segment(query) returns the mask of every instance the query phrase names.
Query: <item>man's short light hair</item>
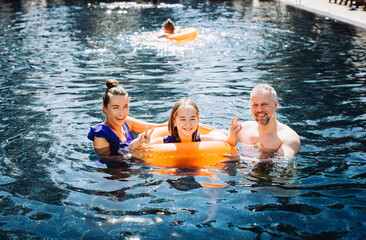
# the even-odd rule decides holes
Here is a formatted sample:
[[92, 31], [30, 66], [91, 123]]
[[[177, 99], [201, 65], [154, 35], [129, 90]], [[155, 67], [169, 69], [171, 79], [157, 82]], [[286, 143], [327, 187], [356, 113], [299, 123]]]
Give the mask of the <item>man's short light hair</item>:
[[250, 97], [252, 97], [253, 93], [259, 91], [268, 91], [276, 102], [277, 100], [277, 94], [274, 88], [267, 84], [260, 84], [253, 88], [251, 92]]

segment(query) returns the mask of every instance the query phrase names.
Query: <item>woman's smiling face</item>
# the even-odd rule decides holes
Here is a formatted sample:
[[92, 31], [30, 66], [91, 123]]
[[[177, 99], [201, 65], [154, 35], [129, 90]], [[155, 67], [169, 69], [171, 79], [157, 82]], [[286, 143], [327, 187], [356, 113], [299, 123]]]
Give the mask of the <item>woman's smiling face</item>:
[[129, 113], [129, 99], [128, 95], [120, 96], [122, 95], [115, 95], [110, 97], [110, 101], [108, 105], [109, 106], [103, 106], [103, 110], [106, 114], [107, 122], [113, 126], [121, 126], [124, 124]]

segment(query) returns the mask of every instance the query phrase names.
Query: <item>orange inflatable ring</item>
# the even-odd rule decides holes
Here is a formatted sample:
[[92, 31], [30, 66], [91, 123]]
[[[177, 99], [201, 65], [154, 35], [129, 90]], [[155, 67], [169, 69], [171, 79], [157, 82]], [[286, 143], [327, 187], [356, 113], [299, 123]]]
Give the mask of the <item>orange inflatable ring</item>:
[[[142, 159], [150, 165], [168, 168], [172, 167], [175, 168], [179, 167], [192, 168], [201, 168], [205, 166], [214, 165], [228, 160], [223, 157], [224, 154], [231, 154], [234, 152], [238, 153], [238, 150], [234, 147], [223, 141], [206, 141], [202, 142], [182, 143], [148, 144], [143, 147], [147, 149], [152, 149], [152, 152], [148, 153], [152, 156]], [[161, 137], [169, 134], [166, 127], [162, 127], [154, 130], [152, 138]], [[201, 129], [200, 127], [199, 132], [202, 134], [210, 133], [212, 129]]]
[[182, 29], [179, 33], [173, 34], [166, 36], [166, 38], [170, 40], [174, 40], [179, 42], [188, 41], [194, 40], [197, 36], [198, 34], [198, 29], [191, 27], [190, 28], [186, 28]]

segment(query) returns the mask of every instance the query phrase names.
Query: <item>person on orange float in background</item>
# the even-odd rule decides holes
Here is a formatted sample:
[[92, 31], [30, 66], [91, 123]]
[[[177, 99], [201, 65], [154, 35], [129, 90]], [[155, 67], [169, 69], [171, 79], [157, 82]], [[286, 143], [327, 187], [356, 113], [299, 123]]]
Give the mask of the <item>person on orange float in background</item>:
[[169, 18], [163, 24], [163, 31], [161, 31], [158, 35], [159, 38], [165, 37], [170, 35], [173, 34], [179, 33], [181, 30], [182, 29], [178, 26], [175, 26], [174, 22]]
[[238, 134], [241, 130], [241, 126], [238, 122], [238, 116], [232, 119], [228, 137], [201, 135], [198, 133], [199, 121], [199, 111], [197, 105], [192, 101], [188, 99], [184, 98], [176, 103], [173, 107], [170, 115], [168, 123], [168, 127], [169, 135], [162, 137], [151, 139], [151, 135], [154, 130], [152, 128], [149, 132], [146, 128], [144, 133], [139, 134], [139, 137], [132, 141], [129, 148], [133, 151], [139, 147], [144, 143], [178, 143], [180, 142], [184, 143], [204, 141], [212, 141], [217, 140], [226, 141], [233, 146], [237, 145], [238, 139]]
[[[120, 86], [117, 80], [111, 79], [107, 79], [106, 84], [107, 88], [103, 96], [103, 101], [102, 108], [106, 118], [104, 122], [91, 127], [87, 137], [93, 142], [95, 151], [100, 158], [107, 158], [111, 156], [128, 156], [130, 153], [129, 146], [133, 139], [131, 132], [142, 133], [147, 128], [162, 126], [166, 126], [166, 124], [161, 124], [149, 123], [135, 119], [129, 116], [129, 96], [125, 89]], [[140, 152], [136, 152], [137, 155]]]
[[[292, 156], [299, 152], [301, 145], [300, 139], [297, 133], [288, 126], [278, 121], [275, 114], [278, 107], [277, 93], [274, 88], [266, 84], [262, 84], [253, 88], [250, 95], [250, 100], [252, 112], [255, 121], [246, 121], [241, 123], [242, 129], [238, 134], [241, 143], [246, 144], [252, 144], [258, 147], [258, 148], [264, 155], [269, 156], [273, 155], [276, 153], [280, 156]], [[242, 158], [239, 155], [226, 156], [235, 160]]]
[[151, 0], [151, 2], [153, 6], [157, 6], [159, 4], [159, 0]]
[[[151, 0], [151, 4], [155, 7], [159, 4], [159, 0]], [[136, 3], [139, 4], [143, 3], [143, 0], [136, 0]]]

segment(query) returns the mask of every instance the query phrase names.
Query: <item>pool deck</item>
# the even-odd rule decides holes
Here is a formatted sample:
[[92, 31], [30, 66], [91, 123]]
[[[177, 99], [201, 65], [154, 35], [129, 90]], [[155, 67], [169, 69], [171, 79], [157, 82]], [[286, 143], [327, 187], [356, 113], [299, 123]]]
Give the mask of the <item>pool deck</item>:
[[340, 6], [339, 0], [335, 4], [333, 0], [329, 4], [329, 0], [276, 0], [279, 2], [299, 8], [304, 10], [309, 11], [332, 18], [336, 20], [357, 26], [366, 29], [366, 11], [363, 10], [363, 6], [359, 6], [357, 10], [350, 10], [349, 4], [345, 6], [343, 2]]

